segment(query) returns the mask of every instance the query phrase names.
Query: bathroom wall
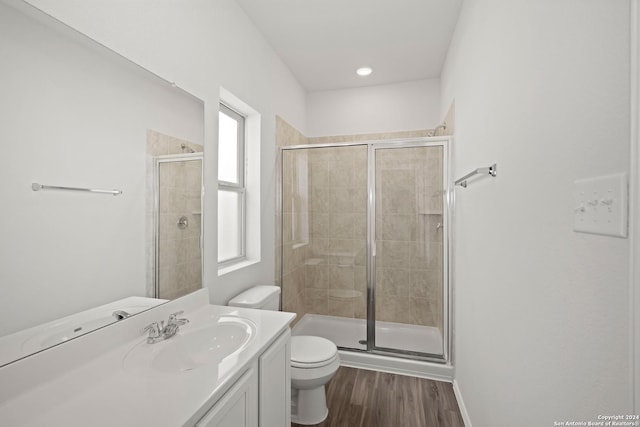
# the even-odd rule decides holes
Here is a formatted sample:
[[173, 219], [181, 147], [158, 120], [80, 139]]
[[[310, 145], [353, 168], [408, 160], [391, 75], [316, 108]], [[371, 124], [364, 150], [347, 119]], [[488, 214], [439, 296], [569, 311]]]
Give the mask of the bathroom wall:
[[515, 2], [511, 0], [465, 1], [442, 77], [442, 117], [455, 99], [454, 175], [460, 176], [475, 168], [498, 162], [498, 177], [476, 180], [466, 189], [456, 188], [455, 233], [455, 348], [456, 383], [473, 426], [546, 426], [558, 421], [594, 421], [603, 414], [631, 414], [631, 373], [629, 361], [629, 328], [628, 239], [573, 233], [573, 180], [629, 170], [629, 1], [581, 0]]
[[180, 0], [123, 2], [105, 2], [98, 0], [28, 0], [34, 5], [110, 48], [204, 100], [205, 104], [205, 188], [215, 187], [217, 182], [217, 111], [221, 86], [260, 113], [262, 118], [260, 137], [262, 146], [260, 163], [261, 231], [261, 260], [257, 264], [218, 277], [217, 260], [217, 196], [215, 191], [205, 191], [204, 204], [204, 282], [210, 289], [212, 303], [224, 303], [241, 291], [255, 284], [271, 284], [274, 276], [275, 173], [275, 117], [278, 113], [298, 129], [305, 130], [305, 92], [239, 6], [233, 0], [193, 0], [188, 7]]
[[429, 79], [384, 85], [339, 90], [311, 92], [307, 95], [306, 109], [307, 119], [307, 135], [313, 137], [332, 135], [343, 135], [373, 133], [393, 132], [409, 130], [431, 129], [439, 124], [440, 79]]
[[[145, 175], [146, 130], [150, 128], [199, 143], [203, 140], [203, 108], [200, 102], [124, 60], [49, 26], [40, 24], [0, 2], [0, 50], [3, 60], [0, 75], [4, 85], [0, 102], [0, 115], [2, 119], [0, 153], [5, 162], [0, 171], [0, 189], [6, 213], [0, 227], [0, 310], [3, 314], [0, 330], [1, 335], [132, 295], [146, 296]], [[123, 190], [123, 195], [116, 196], [59, 191], [31, 191], [31, 182], [54, 185]]]

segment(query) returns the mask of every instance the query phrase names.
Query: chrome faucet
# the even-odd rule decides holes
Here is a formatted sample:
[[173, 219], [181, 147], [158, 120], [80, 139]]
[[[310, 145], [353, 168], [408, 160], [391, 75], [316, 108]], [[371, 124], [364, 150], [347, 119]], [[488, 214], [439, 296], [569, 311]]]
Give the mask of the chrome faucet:
[[185, 318], [179, 318], [176, 316], [182, 315], [185, 311], [180, 311], [170, 315], [166, 325], [162, 331], [164, 338], [167, 339], [171, 337], [177, 333], [180, 327], [186, 324], [190, 321]]
[[147, 339], [147, 344], [153, 344], [160, 341], [164, 340], [162, 333], [161, 327], [158, 322], [154, 322], [144, 328], [144, 332], [149, 332]]
[[144, 332], [149, 332], [147, 340], [147, 344], [153, 344], [170, 338], [176, 334], [181, 326], [186, 324], [190, 321], [185, 318], [176, 317], [184, 313], [184, 311], [180, 311], [170, 315], [166, 325], [164, 321], [159, 322], [154, 322], [144, 328]]
[[116, 318], [117, 321], [130, 317], [131, 315], [131, 314], [125, 311], [121, 310], [117, 310], [112, 313], [112, 316]]

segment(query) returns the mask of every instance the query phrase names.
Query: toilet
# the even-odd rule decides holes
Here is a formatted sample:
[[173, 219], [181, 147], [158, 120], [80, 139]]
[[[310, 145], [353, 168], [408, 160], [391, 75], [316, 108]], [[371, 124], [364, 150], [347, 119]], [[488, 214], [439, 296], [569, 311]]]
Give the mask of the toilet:
[[[291, 377], [292, 387], [291, 418], [293, 423], [304, 425], [319, 424], [327, 418], [328, 414], [325, 391], [325, 384], [333, 377], [340, 365], [340, 361], [336, 345], [331, 341], [321, 337], [313, 336], [292, 336], [291, 341]], [[256, 286], [240, 294], [229, 301], [228, 306], [270, 310], [278, 310], [280, 289], [278, 286]]]

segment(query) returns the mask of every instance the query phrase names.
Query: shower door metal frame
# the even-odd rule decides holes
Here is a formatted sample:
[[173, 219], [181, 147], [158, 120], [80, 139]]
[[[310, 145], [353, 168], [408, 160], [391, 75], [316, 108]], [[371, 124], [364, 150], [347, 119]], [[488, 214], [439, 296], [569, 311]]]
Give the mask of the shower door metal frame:
[[[368, 145], [368, 218], [367, 241], [368, 249], [367, 294], [367, 352], [383, 355], [396, 355], [412, 359], [441, 363], [449, 362], [450, 325], [450, 287], [449, 249], [450, 241], [449, 237], [451, 206], [451, 200], [449, 156], [448, 148], [452, 139], [448, 137], [425, 137], [377, 142]], [[443, 281], [442, 292], [442, 325], [443, 355], [431, 354], [376, 346], [375, 341], [376, 266], [377, 251], [375, 238], [376, 234], [376, 160], [375, 151], [381, 149], [396, 149], [417, 148], [421, 147], [442, 147], [443, 153], [442, 171], [443, 197], [443, 211], [442, 218], [444, 231], [443, 235], [442, 262]]]
[[[308, 144], [278, 147], [278, 187], [276, 191], [276, 205], [279, 209], [280, 221], [280, 283], [283, 284], [283, 228], [284, 224], [282, 188], [283, 183], [284, 151], [320, 148], [334, 148], [360, 146], [366, 146], [368, 167], [367, 188], [367, 293], [366, 297], [367, 313], [366, 327], [367, 335], [367, 346], [366, 350], [338, 347], [342, 350], [403, 358], [421, 361], [440, 363], [449, 363], [451, 351], [451, 322], [452, 254], [450, 247], [452, 241], [451, 218], [454, 202], [450, 176], [451, 166], [450, 146], [452, 142], [452, 137], [446, 136], [379, 140], [371, 140], [340, 143]], [[395, 149], [421, 147], [439, 147], [443, 148], [443, 220], [443, 283], [442, 295], [443, 325], [443, 355], [437, 355], [375, 346], [375, 245], [373, 241], [375, 233], [375, 149]], [[283, 291], [281, 295], [281, 308]]]
[[153, 188], [154, 196], [153, 234], [154, 260], [153, 270], [154, 274], [153, 281], [153, 298], [160, 298], [160, 283], [159, 279], [160, 261], [160, 244], [159, 240], [160, 228], [160, 165], [164, 163], [169, 163], [187, 161], [195, 161], [200, 160], [201, 164], [201, 178], [200, 195], [201, 199], [200, 226], [200, 241], [201, 259], [200, 266], [203, 275], [203, 256], [204, 252], [203, 247], [203, 218], [202, 211], [204, 208], [203, 202], [204, 186], [204, 153], [200, 152], [192, 153], [161, 155], [153, 158], [154, 164]]

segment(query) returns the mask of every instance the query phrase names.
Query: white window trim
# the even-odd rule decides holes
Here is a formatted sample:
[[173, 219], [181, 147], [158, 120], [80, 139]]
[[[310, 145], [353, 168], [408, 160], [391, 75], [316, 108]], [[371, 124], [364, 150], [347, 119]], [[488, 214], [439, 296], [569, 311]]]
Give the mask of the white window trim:
[[244, 150], [244, 174], [245, 202], [244, 206], [245, 214], [244, 230], [245, 240], [245, 259], [230, 260], [223, 263], [218, 263], [218, 277], [248, 267], [261, 261], [261, 181], [260, 163], [261, 155], [261, 117], [260, 113], [222, 87], [220, 93], [220, 103], [245, 117]]
[[246, 166], [246, 160], [245, 155], [246, 149], [245, 145], [246, 141], [246, 117], [242, 114], [226, 105], [224, 102], [220, 102], [219, 110], [224, 114], [236, 120], [239, 128], [237, 146], [237, 182], [218, 181], [218, 191], [236, 192], [239, 196], [239, 215], [238, 220], [240, 227], [240, 235], [238, 235], [240, 252], [238, 256], [222, 260], [218, 259], [218, 265], [220, 269], [246, 260]]

